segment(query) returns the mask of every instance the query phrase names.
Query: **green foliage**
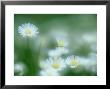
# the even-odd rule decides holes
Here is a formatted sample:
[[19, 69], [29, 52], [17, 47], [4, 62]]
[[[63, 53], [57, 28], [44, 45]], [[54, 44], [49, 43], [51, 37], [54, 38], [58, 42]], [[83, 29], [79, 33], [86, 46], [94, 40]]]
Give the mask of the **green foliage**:
[[[57, 44], [54, 38], [54, 34], [57, 34], [66, 35], [68, 39], [69, 45], [68, 50], [69, 48], [69, 54], [86, 57], [87, 57], [94, 51], [91, 49], [91, 45], [97, 44], [95, 42], [89, 43], [91, 42], [84, 41], [84, 39], [82, 39], [82, 35], [84, 35], [88, 33], [93, 33], [92, 37], [93, 36], [96, 36], [97, 24], [97, 15], [95, 14], [15, 14], [14, 17], [14, 53], [15, 57], [14, 58], [14, 62], [15, 64], [21, 62], [25, 64], [27, 70], [24, 72], [25, 77], [26, 76], [34, 76], [39, 75], [40, 68], [39, 66], [39, 62], [40, 60], [44, 60], [48, 58], [48, 52], [50, 49], [54, 49], [57, 45]], [[39, 33], [37, 37], [29, 38], [22, 37], [18, 32], [18, 27], [25, 23], [31, 23], [37, 26], [38, 27]], [[78, 68], [72, 69], [68, 68], [67, 71], [62, 75], [69, 76], [89, 76], [98, 75], [96, 74], [98, 73], [87, 70], [80, 66]], [[19, 75], [20, 74], [14, 73], [15, 75]], [[68, 55], [63, 55], [64, 57]], [[96, 38], [93, 40], [96, 41]]]

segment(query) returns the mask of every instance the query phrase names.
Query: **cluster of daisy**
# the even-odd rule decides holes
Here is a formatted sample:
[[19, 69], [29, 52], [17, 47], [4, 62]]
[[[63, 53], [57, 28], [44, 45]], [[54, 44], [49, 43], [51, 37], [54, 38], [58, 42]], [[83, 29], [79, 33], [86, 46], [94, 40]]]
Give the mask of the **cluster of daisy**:
[[[76, 56], [70, 56], [66, 58], [66, 59], [65, 61], [63, 57], [62, 59], [62, 55], [67, 54], [68, 52], [68, 48], [67, 50], [68, 43], [66, 39], [62, 37], [56, 37], [57, 47], [55, 49], [51, 50], [48, 52], [49, 58], [45, 60], [41, 61], [40, 62], [40, 66], [42, 70], [40, 71], [40, 75], [45, 76], [46, 76], [60, 75], [60, 72], [66, 68], [68, 66], [71, 68], [75, 68], [78, 64], [78, 62], [75, 57]], [[18, 32], [21, 36], [26, 37], [33, 37], [37, 36], [39, 32], [38, 33], [38, 28], [34, 25], [30, 23], [25, 23], [18, 27]], [[15, 72], [21, 74], [19, 75], [23, 75], [22, 72], [24, 69], [24, 65], [20, 66], [22, 64], [15, 64]]]
[[40, 75], [45, 76], [56, 76], [60, 75], [63, 70], [65, 70], [65, 68], [70, 67], [70, 68], [74, 68], [78, 66], [78, 59], [77, 61], [74, 55], [73, 57], [73, 55], [66, 58], [67, 59], [62, 58], [62, 55], [67, 54], [69, 52], [67, 48], [68, 44], [69, 43], [65, 40], [66, 39], [62, 37], [58, 37], [56, 38], [57, 46], [55, 49], [49, 51], [48, 54], [49, 58], [45, 60], [40, 61], [40, 66], [42, 70], [40, 71]]
[[[80, 66], [82, 62], [82, 65], [86, 64], [84, 65], [90, 64], [91, 60], [90, 62], [83, 60], [83, 58], [80, 59], [78, 56], [77, 59], [75, 55], [71, 55], [67, 57], [64, 58], [65, 53], [67, 55], [69, 52], [68, 47], [68, 43], [65, 37], [57, 36], [55, 39], [57, 44], [56, 48], [55, 48], [51, 50], [49, 50], [48, 54], [48, 58], [45, 60], [40, 60], [40, 62], [39, 62], [41, 70], [40, 69], [39, 75], [44, 76], [57, 76], [62, 75], [63, 70], [66, 70], [66, 68], [76, 68], [80, 63]], [[29, 37], [35, 37], [39, 34], [38, 27], [37, 27], [34, 25], [30, 23], [25, 23], [18, 27], [18, 33], [22, 36], [26, 38]], [[22, 71], [26, 70], [26, 67], [24, 66], [27, 66], [21, 63], [16, 64], [13, 66], [15, 66], [14, 69], [15, 73], [19, 75], [24, 75], [24, 72]], [[79, 58], [80, 60], [80, 61], [78, 60]], [[93, 69], [95, 69], [94, 67]]]

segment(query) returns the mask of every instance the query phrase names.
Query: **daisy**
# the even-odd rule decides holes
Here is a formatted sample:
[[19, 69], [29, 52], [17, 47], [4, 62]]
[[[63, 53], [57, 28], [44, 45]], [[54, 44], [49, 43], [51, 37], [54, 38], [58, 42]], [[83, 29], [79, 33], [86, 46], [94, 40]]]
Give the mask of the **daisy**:
[[63, 37], [56, 37], [56, 39], [58, 47], [67, 47], [68, 45], [68, 44], [67, 40]]
[[19, 32], [21, 36], [22, 35], [24, 37], [31, 37], [36, 36], [39, 32], [38, 33], [38, 28], [34, 25], [30, 23], [24, 23], [26, 24], [22, 24], [22, 25], [18, 27], [18, 34]]
[[67, 57], [66, 62], [67, 66], [68, 64], [70, 68], [74, 68], [78, 66], [79, 62], [78, 64], [78, 61], [75, 56], [72, 55], [72, 56]]
[[46, 70], [41, 70], [40, 73], [41, 76], [58, 76], [59, 74], [59, 73], [53, 70], [48, 69]]
[[48, 69], [53, 69], [51, 70], [59, 71], [65, 68], [65, 63], [63, 59], [61, 58], [56, 58], [52, 59], [54, 58], [50, 58], [46, 61], [46, 65], [48, 65]]
[[24, 74], [26, 70], [26, 68], [24, 64], [22, 63], [17, 63], [15, 64], [14, 65], [14, 70], [15, 74], [20, 75], [24, 75]]

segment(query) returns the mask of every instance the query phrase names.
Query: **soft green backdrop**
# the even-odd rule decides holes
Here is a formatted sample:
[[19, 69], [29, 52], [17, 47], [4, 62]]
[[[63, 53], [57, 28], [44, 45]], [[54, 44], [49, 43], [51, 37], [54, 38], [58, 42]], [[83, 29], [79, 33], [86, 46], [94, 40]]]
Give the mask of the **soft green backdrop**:
[[[92, 44], [96, 46], [97, 42], [97, 15], [95, 14], [15, 14], [14, 17], [14, 57], [15, 62], [13, 63], [17, 63], [21, 62], [25, 64], [26, 66], [25, 72], [24, 75], [27, 76], [34, 76], [39, 75], [40, 68], [39, 65], [39, 60], [44, 60], [48, 58], [48, 52], [50, 49], [54, 49], [56, 47], [56, 43], [54, 40], [54, 35], [58, 34], [65, 35], [68, 37], [69, 46], [68, 48], [70, 52], [68, 53], [71, 54], [72, 54], [83, 57], [88, 57], [91, 52], [92, 54], [93, 50], [91, 48]], [[37, 37], [26, 39], [28, 38], [23, 38], [18, 32], [18, 26], [19, 26], [25, 23], [31, 23], [37, 26], [39, 31], [39, 35]], [[82, 67], [79, 66], [79, 67], [73, 70], [72, 69], [68, 69], [68, 71], [64, 72], [64, 75], [71, 76], [86, 76], [95, 75], [98, 73], [87, 70], [86, 70]], [[85, 34], [92, 34], [93, 38], [94, 36], [95, 38], [94, 42], [90, 43], [92, 42], [82, 40], [82, 35], [84, 35]], [[14, 73], [16, 74], [14, 75], [20, 75], [18, 74]], [[95, 46], [94, 49], [96, 49]], [[96, 53], [96, 52], [97, 51], [93, 52]], [[67, 56], [66, 54], [65, 56]]]

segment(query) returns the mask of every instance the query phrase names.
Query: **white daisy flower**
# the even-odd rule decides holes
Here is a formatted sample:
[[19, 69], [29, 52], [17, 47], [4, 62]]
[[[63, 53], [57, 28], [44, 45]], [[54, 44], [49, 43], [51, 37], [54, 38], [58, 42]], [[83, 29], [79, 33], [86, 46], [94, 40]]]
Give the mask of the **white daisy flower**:
[[40, 73], [41, 76], [58, 76], [60, 74], [58, 72], [53, 70], [48, 69], [46, 70], [41, 70]]
[[75, 56], [72, 55], [72, 56], [67, 57], [66, 62], [67, 66], [68, 64], [70, 68], [76, 68], [79, 64], [79, 63]]
[[24, 37], [31, 37], [36, 36], [39, 32], [38, 33], [38, 28], [34, 25], [30, 23], [24, 23], [26, 24], [22, 24], [22, 25], [18, 27], [18, 34], [19, 32], [21, 36], [22, 35]]
[[18, 64], [14, 64], [14, 70], [15, 74], [20, 75], [24, 75], [25, 71], [26, 73], [26, 68], [24, 64], [22, 63], [16, 63]]
[[68, 42], [67, 42], [66, 38], [62, 37], [56, 37], [56, 39], [58, 47], [67, 47], [68, 46]]
[[65, 68], [65, 63], [63, 59], [61, 58], [53, 58], [55, 59], [50, 58], [46, 61], [46, 65], [48, 65], [48, 69], [53, 69], [51, 70], [59, 71]]

